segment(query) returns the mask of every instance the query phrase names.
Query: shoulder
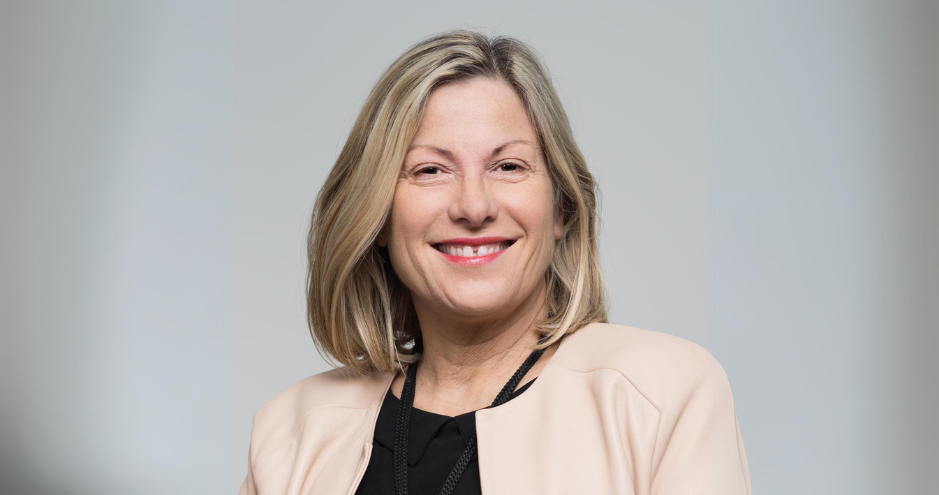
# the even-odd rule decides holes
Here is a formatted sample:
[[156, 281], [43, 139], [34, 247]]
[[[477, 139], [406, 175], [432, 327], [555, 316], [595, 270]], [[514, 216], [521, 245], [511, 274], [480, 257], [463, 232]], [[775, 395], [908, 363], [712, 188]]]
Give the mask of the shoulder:
[[669, 334], [620, 325], [601, 323], [592, 323], [565, 337], [564, 352], [557, 364], [572, 370], [585, 373], [601, 370], [608, 370], [620, 374], [651, 402], [661, 409], [683, 401], [700, 389], [725, 389], [729, 395], [729, 384], [723, 368], [707, 349], [691, 341]]
[[338, 408], [353, 409], [365, 409], [380, 401], [383, 396], [392, 377], [391, 373], [377, 373], [365, 375], [356, 374], [343, 367], [310, 376], [293, 384], [275, 395], [257, 410], [253, 419], [251, 439], [253, 454], [260, 455], [290, 440], [310, 416], [321, 410]]

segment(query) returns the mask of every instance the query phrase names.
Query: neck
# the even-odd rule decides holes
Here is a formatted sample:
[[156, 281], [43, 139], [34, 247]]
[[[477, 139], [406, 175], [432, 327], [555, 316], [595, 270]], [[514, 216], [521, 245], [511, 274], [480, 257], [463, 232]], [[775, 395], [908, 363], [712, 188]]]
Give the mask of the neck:
[[[510, 313], [509, 317], [491, 321], [469, 321], [465, 318], [448, 318], [432, 311], [422, 310], [419, 304], [415, 305], [421, 325], [423, 349], [416, 385], [415, 407], [442, 414], [454, 415], [488, 406], [509, 379], [529, 355], [541, 335], [535, 325], [537, 320], [546, 316], [545, 291], [542, 287]], [[521, 382], [523, 384], [538, 373], [547, 359], [545, 355]]]

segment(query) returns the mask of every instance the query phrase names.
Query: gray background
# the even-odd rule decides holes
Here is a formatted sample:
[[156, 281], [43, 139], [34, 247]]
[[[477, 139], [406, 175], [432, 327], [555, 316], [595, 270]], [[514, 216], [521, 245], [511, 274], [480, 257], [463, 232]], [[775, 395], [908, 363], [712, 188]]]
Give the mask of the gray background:
[[602, 255], [613, 303], [612, 321], [678, 335], [706, 346], [724, 366], [733, 389], [755, 494], [936, 493], [931, 479], [937, 462], [937, 241], [939, 237], [939, 104], [939, 8], [935, 2], [654, 2], [566, 3], [481, 1], [460, 3], [28, 2], [0, 3], [0, 148], [2, 388], [0, 447], [1, 493], [175, 494], [234, 493], [245, 475], [251, 415], [267, 398], [297, 380], [327, 368], [306, 334], [303, 303], [304, 237], [312, 201], [372, 83], [396, 55], [425, 35], [459, 26], [515, 36], [534, 44], [550, 67], [603, 196]]

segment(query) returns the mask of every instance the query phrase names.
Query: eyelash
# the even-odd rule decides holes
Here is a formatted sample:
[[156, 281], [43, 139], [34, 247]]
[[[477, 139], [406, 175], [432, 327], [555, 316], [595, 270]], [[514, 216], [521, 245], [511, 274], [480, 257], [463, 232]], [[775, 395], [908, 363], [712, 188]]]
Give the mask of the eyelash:
[[[506, 172], [515, 172], [524, 167], [520, 164], [515, 162], [504, 162], [499, 164], [494, 168], [499, 168], [505, 166], [512, 166], [517, 168]], [[431, 170], [435, 170], [439, 172], [442, 167], [436, 166], [426, 166], [428, 167], [420, 168], [412, 173], [415, 175], [423, 175], [425, 171]], [[432, 174], [427, 175], [437, 175], [437, 173]]]

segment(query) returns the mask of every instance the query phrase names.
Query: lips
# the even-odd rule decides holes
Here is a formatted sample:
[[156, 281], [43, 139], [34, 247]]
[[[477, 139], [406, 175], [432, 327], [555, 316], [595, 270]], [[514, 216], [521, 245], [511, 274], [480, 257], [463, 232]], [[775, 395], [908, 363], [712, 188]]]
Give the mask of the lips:
[[451, 261], [463, 264], [482, 264], [493, 260], [514, 243], [514, 239], [498, 237], [479, 237], [475, 238], [464, 238], [452, 239], [432, 244], [435, 249], [443, 254], [445, 258]]
[[513, 241], [504, 241], [502, 242], [476, 245], [445, 243], [434, 244], [434, 248], [441, 252], [454, 256], [468, 258], [486, 256], [503, 250], [509, 247]]

